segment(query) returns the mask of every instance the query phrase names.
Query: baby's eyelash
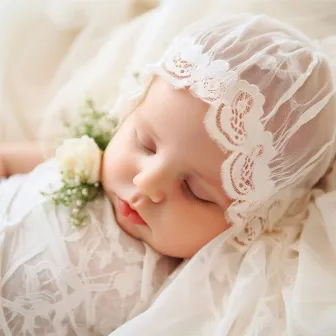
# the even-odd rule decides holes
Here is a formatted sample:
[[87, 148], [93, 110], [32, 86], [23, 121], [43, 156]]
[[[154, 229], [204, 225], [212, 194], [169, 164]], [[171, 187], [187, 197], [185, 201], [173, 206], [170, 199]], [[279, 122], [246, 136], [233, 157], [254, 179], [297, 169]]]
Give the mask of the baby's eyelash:
[[183, 181], [183, 183], [182, 188], [185, 194], [194, 201], [204, 204], [213, 204], [212, 202], [202, 199], [198, 197], [193, 193], [188, 184], [186, 181]]
[[143, 143], [140, 139], [136, 130], [134, 128], [134, 133], [135, 139], [137, 143], [137, 144], [140, 148], [141, 149], [145, 151], [149, 154], [155, 154], [156, 152], [156, 148], [153, 148]]

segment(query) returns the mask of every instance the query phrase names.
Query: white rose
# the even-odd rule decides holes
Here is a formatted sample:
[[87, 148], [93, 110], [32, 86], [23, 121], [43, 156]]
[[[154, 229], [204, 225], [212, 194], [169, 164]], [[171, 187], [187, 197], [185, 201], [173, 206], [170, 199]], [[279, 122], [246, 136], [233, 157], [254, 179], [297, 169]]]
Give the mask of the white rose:
[[102, 153], [95, 141], [87, 136], [84, 136], [80, 138], [66, 139], [61, 146], [56, 149], [56, 159], [66, 180], [73, 182], [81, 182], [94, 183], [99, 181]]

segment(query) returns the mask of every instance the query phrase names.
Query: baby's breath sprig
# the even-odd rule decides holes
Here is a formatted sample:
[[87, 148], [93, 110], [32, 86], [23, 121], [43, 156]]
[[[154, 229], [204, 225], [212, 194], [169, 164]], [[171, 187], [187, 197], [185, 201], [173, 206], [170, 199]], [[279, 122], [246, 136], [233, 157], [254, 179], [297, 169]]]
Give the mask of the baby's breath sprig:
[[106, 148], [117, 129], [118, 119], [105, 112], [97, 111], [92, 100], [87, 100], [86, 104], [79, 112], [77, 116], [77, 121], [71, 122], [64, 120], [64, 125], [67, 130], [67, 139], [56, 149], [56, 161], [58, 162], [61, 175], [61, 185], [59, 189], [51, 192], [42, 192], [42, 195], [49, 198], [55, 204], [71, 208], [70, 221], [71, 226], [78, 228], [84, 226], [88, 216], [87, 211], [87, 205], [95, 199], [103, 190], [100, 181], [100, 169], [102, 158], [102, 153]]
[[86, 209], [87, 204], [95, 199], [102, 191], [101, 184], [97, 182], [93, 184], [87, 183], [69, 184], [69, 182], [62, 178], [62, 187], [59, 189], [50, 193], [42, 192], [42, 195], [50, 198], [52, 202], [56, 205], [62, 205], [71, 208], [70, 221], [71, 226], [77, 228], [84, 226], [87, 218]]
[[64, 120], [64, 125], [67, 130], [67, 134], [71, 136], [69, 137], [79, 138], [85, 135], [95, 140], [99, 148], [103, 151], [105, 150], [109, 142], [115, 133], [117, 129], [118, 122], [118, 118], [115, 117], [104, 111], [98, 111], [95, 106], [93, 101], [90, 99], [88, 99], [85, 105], [80, 109], [76, 120], [69, 122], [68, 120]]

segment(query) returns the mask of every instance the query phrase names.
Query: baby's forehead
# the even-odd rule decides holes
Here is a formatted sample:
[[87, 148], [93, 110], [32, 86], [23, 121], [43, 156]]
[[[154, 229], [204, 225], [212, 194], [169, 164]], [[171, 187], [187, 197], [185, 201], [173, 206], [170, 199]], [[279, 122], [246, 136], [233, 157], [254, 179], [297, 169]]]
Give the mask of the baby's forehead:
[[[205, 113], [209, 108], [209, 104], [196, 97], [190, 93], [187, 87], [182, 89], [177, 89], [170, 83], [161, 77], [156, 75], [153, 78], [148, 90], [145, 100], [145, 102], [149, 103], [153, 105], [160, 105], [163, 109], [166, 105], [171, 109], [175, 108], [180, 109], [186, 108], [191, 109], [201, 110]], [[181, 113], [181, 119], [183, 116]]]
[[176, 90], [170, 83], [159, 77], [154, 77], [147, 94], [143, 102], [138, 110], [138, 115], [148, 123], [157, 128], [157, 132], [164, 134], [175, 134], [182, 138], [191, 140], [206, 138], [208, 141], [209, 137], [203, 123], [206, 113], [209, 109], [209, 105], [200, 99], [195, 97], [186, 89]]
[[[166, 146], [179, 152], [179, 154], [187, 159], [190, 158], [193, 165], [193, 160], [195, 156], [209, 162], [208, 166], [212, 166], [211, 161], [215, 166], [219, 166], [223, 161], [224, 153], [210, 137], [204, 125], [204, 120], [210, 105], [193, 96], [187, 89], [176, 90], [170, 83], [159, 77], [155, 77], [150, 86], [147, 94], [143, 102], [136, 111], [135, 115], [139, 123], [141, 124], [151, 132], [155, 133], [155, 137], [159, 139]], [[219, 171], [218, 169], [218, 177], [220, 176]]]

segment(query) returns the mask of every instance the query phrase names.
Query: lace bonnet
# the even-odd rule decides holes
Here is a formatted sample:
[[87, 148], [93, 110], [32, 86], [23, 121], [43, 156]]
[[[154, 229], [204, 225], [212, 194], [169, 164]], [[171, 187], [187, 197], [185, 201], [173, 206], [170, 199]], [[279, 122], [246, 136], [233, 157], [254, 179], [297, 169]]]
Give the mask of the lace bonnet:
[[[218, 21], [200, 21], [190, 27], [175, 39], [159, 62], [148, 66], [146, 71], [135, 78], [135, 92], [127, 96], [128, 110], [124, 110], [124, 115], [128, 115], [143, 98], [154, 75], [164, 78], [176, 89], [187, 89], [192, 94], [210, 105], [205, 117], [205, 126], [210, 136], [229, 157], [222, 163], [221, 176], [223, 187], [232, 202], [226, 213], [227, 219], [232, 225], [234, 232], [231, 243], [240, 249], [245, 249], [264, 232], [275, 230], [292, 205], [307, 199], [312, 188], [326, 172], [335, 155], [336, 112], [335, 108], [334, 81], [330, 64], [325, 55], [317, 50], [308, 38], [294, 28], [265, 15], [241, 15]], [[130, 90], [131, 83], [126, 80], [125, 85]]]

